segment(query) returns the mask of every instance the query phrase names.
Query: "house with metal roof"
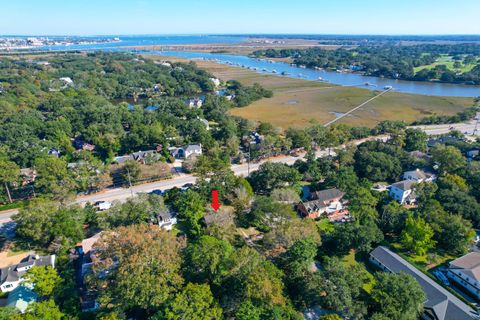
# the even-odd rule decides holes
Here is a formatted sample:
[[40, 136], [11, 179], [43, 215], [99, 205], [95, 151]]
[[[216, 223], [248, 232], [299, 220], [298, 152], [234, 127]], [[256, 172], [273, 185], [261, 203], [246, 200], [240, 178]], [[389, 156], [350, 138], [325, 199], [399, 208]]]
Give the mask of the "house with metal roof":
[[379, 246], [370, 253], [370, 262], [385, 272], [398, 273], [404, 273], [413, 276], [422, 287], [425, 292], [427, 299], [424, 303], [424, 311], [422, 317], [425, 320], [466, 320], [478, 318], [478, 313], [469, 306], [433, 280], [395, 253], [383, 246]]

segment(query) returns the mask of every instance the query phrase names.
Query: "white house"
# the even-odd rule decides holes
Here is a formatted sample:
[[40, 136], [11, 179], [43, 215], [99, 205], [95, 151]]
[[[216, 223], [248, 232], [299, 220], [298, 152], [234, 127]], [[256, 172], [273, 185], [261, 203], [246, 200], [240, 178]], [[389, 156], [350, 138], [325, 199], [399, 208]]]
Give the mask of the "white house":
[[5, 293], [6, 292], [10, 292], [17, 288], [24, 279], [22, 277], [28, 270], [34, 266], [48, 266], [55, 267], [55, 262], [56, 256], [54, 255], [46, 256], [30, 255], [23, 259], [19, 264], [0, 269], [0, 290]]
[[468, 291], [475, 297], [480, 300], [480, 253], [476, 252], [471, 252], [449, 263], [449, 267], [447, 275], [450, 279], [454, 281]]
[[433, 174], [422, 170], [417, 168], [416, 170], [408, 171], [404, 172], [403, 177], [404, 180], [409, 180], [414, 181], [418, 183], [425, 182], [431, 182], [435, 180], [437, 177]]
[[200, 144], [190, 144], [192, 145], [188, 145], [172, 149], [171, 152], [172, 156], [178, 159], [186, 159], [193, 155], [197, 156], [202, 154], [202, 149]]
[[390, 186], [389, 195], [401, 204], [411, 204], [415, 202], [415, 194], [412, 187], [416, 182], [417, 181], [411, 180], [405, 180], [395, 183]]

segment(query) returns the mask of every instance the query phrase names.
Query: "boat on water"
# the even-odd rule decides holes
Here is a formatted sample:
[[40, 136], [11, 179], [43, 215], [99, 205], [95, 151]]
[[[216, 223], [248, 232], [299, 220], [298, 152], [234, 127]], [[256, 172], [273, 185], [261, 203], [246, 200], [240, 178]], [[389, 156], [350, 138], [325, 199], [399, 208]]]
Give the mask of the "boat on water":
[[272, 73], [276, 74], [278, 72], [275, 70], [276, 69], [272, 70]]
[[281, 75], [285, 76], [289, 75], [289, 73], [284, 71], [280, 73], [282, 74]]
[[384, 90], [392, 90], [393, 88], [394, 87], [387, 85], [389, 86], [384, 86]]

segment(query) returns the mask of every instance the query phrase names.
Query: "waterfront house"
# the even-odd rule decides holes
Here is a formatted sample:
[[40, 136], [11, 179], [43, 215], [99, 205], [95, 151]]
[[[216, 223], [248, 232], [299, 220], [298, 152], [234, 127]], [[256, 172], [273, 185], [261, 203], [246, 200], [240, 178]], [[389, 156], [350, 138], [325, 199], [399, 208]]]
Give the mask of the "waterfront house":
[[3, 268], [0, 271], [0, 291], [5, 293], [6, 292], [11, 292], [16, 288], [24, 281], [23, 277], [27, 271], [31, 268], [35, 266], [48, 266], [55, 267], [55, 263], [56, 255], [42, 256], [31, 254], [22, 260], [19, 264]]
[[478, 300], [480, 300], [480, 253], [476, 252], [471, 252], [459, 258], [450, 262], [448, 271], [447, 276], [456, 283], [462, 287]]
[[414, 192], [413, 187], [417, 181], [411, 180], [404, 180], [399, 182], [395, 183], [390, 186], [389, 195], [401, 204], [414, 204], [416, 201], [416, 196]]
[[427, 300], [424, 303], [424, 311], [421, 317], [424, 320], [465, 320], [477, 318], [477, 313], [470, 307], [447, 290], [395, 253], [383, 246], [379, 246], [370, 253], [369, 261], [384, 272], [399, 273], [404, 273], [413, 276], [422, 287], [425, 292]]
[[343, 200], [345, 193], [335, 188], [330, 189], [312, 192], [309, 200], [300, 202], [297, 208], [303, 216], [313, 219], [319, 218], [325, 216], [331, 220], [336, 222], [345, 221], [350, 218], [349, 212], [345, 207], [346, 201]]

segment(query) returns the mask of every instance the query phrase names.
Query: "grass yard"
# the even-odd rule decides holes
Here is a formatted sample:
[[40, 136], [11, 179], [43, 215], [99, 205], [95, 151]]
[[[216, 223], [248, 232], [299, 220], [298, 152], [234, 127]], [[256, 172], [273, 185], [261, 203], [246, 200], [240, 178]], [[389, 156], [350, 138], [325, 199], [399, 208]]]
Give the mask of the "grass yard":
[[452, 56], [444, 55], [443, 55], [433, 63], [428, 65], [418, 67], [414, 68], [414, 72], [416, 73], [424, 69], [431, 69], [438, 65], [445, 65], [449, 69], [456, 72], [461, 73], [467, 72], [474, 68], [477, 64], [471, 64], [465, 65], [464, 66], [463, 61], [458, 61], [462, 64], [460, 68], [454, 68], [454, 61]]
[[[254, 121], [269, 122], [278, 127], [284, 128], [293, 127], [307, 127], [314, 123], [323, 124], [335, 118], [335, 112], [345, 112], [373, 97], [377, 93], [373, 91], [360, 88], [335, 86], [327, 83], [257, 73], [253, 71], [224, 65], [209, 61], [195, 60], [198, 66], [209, 71], [222, 80], [235, 79], [246, 85], [251, 85], [256, 82], [273, 91], [274, 97], [267, 99], [261, 99], [246, 107], [232, 109], [231, 114]], [[473, 104], [473, 98], [444, 97], [429, 96], [389, 92], [348, 116], [337, 122], [352, 125], [361, 125], [373, 127], [379, 122], [385, 120], [396, 120], [413, 121], [429, 115], [452, 115]], [[178, 58], [162, 58], [173, 61], [186, 61], [186, 59]]]
[[[356, 265], [360, 263], [357, 259], [356, 252], [352, 249], [349, 254], [345, 256], [342, 260], [344, 264], [348, 266], [352, 266]], [[363, 288], [368, 294], [370, 294], [374, 284], [375, 284], [375, 278], [372, 273], [365, 269], [366, 274], [369, 280], [369, 282], [364, 285]]]

